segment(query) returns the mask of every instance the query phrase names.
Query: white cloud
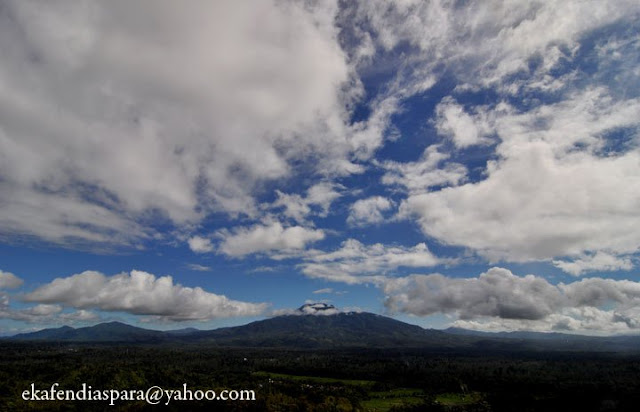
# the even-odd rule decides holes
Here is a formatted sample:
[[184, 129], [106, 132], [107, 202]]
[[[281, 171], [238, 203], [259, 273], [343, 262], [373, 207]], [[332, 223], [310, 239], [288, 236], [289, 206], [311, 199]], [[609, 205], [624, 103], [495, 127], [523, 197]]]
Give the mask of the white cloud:
[[33, 316], [38, 317], [45, 317], [54, 315], [59, 313], [63, 310], [60, 305], [48, 304], [39, 304], [23, 311], [24, 314]]
[[193, 252], [198, 253], [205, 253], [210, 252], [214, 250], [214, 246], [212, 244], [210, 239], [199, 236], [193, 236], [192, 238], [188, 239], [188, 243], [189, 247]]
[[324, 289], [319, 289], [312, 292], [314, 294], [325, 294], [344, 295], [348, 293], [349, 292], [342, 290], [335, 290], [332, 288], [322, 288]]
[[640, 99], [616, 101], [602, 89], [589, 89], [574, 95], [569, 99], [556, 104], [542, 105], [530, 112], [520, 113], [502, 105], [492, 114], [496, 132], [502, 141], [497, 148], [498, 160], [488, 162], [485, 180], [433, 192], [411, 195], [400, 205], [400, 216], [417, 218], [424, 233], [445, 243], [468, 247], [493, 260], [501, 259], [519, 261], [579, 255], [584, 252], [606, 251], [616, 254], [632, 253], [640, 247], [640, 215], [636, 212], [640, 199], [640, 151], [633, 149], [617, 154], [601, 154], [607, 143], [605, 135], [621, 128], [637, 126], [640, 118]]
[[458, 148], [465, 148], [474, 145], [490, 142], [485, 136], [488, 131], [486, 127], [468, 114], [463, 107], [449, 97], [442, 100], [436, 108], [437, 117], [436, 122], [436, 128], [440, 134], [450, 137]]
[[391, 116], [398, 111], [400, 100], [404, 91], [393, 90], [388, 96], [384, 96], [376, 100], [371, 103], [371, 115], [365, 120], [353, 124], [350, 128], [351, 137], [350, 140], [355, 157], [360, 160], [364, 160], [369, 159], [382, 144], [387, 131], [391, 124]]
[[[354, 3], [350, 6], [357, 22], [363, 22], [374, 31], [375, 49], [389, 51], [407, 43], [420, 51], [411, 55], [414, 72], [399, 79], [418, 84], [420, 80], [435, 73], [441, 73], [443, 66], [463, 84], [467, 83], [471, 87], [483, 87], [500, 84], [509, 76], [519, 72], [529, 72], [529, 58], [538, 57], [542, 60], [539, 76], [550, 72], [557, 62], [563, 50], [575, 51], [578, 47], [578, 40], [593, 30], [627, 18], [631, 21], [640, 12], [640, 6], [632, 0], [614, 2], [592, 2], [587, 5], [579, 0], [568, 0], [561, 3], [516, 1], [506, 3], [500, 0], [468, 1], [461, 7], [453, 3], [440, 1], [426, 2], [415, 0], [396, 2], [388, 0], [374, 0]], [[368, 51], [372, 47], [367, 36], [362, 36], [361, 48]], [[372, 62], [365, 59], [363, 64]]]
[[323, 217], [327, 217], [332, 203], [341, 196], [341, 193], [334, 189], [344, 189], [343, 186], [325, 182], [312, 185], [307, 191], [306, 202], [311, 205], [315, 205], [321, 208], [319, 215]]
[[222, 240], [219, 246], [219, 251], [227, 255], [235, 257], [243, 256], [248, 254], [265, 252], [278, 251], [297, 250], [305, 248], [307, 244], [324, 239], [325, 235], [323, 230], [311, 229], [300, 226], [285, 227], [279, 222], [269, 222], [264, 224], [258, 224], [248, 227], [243, 227], [237, 228], [232, 231], [225, 230], [219, 233]]
[[453, 315], [455, 326], [489, 330], [550, 330], [610, 333], [627, 332], [640, 329], [640, 283], [627, 280], [590, 278], [566, 284], [553, 285], [543, 278], [535, 275], [517, 276], [508, 270], [500, 268], [493, 268], [475, 278], [450, 278], [439, 274], [417, 275], [387, 280], [382, 287], [386, 296], [385, 304], [389, 309], [420, 316], [442, 313]]
[[213, 269], [209, 266], [199, 264], [195, 264], [191, 263], [186, 266], [191, 270], [203, 272], [207, 272], [212, 270]]
[[311, 301], [306, 301], [304, 305], [297, 309], [281, 309], [272, 311], [272, 316], [301, 316], [305, 315], [322, 316], [330, 316], [335, 315], [340, 313], [344, 313], [344, 311], [338, 309], [332, 305], [324, 303], [319, 303]]
[[441, 259], [432, 254], [424, 243], [417, 244], [413, 247], [387, 246], [379, 243], [367, 246], [354, 239], [348, 239], [342, 243], [341, 248], [332, 252], [324, 252], [314, 251], [305, 258], [306, 262], [301, 264], [302, 272], [310, 278], [318, 278], [336, 282], [343, 282], [348, 284], [365, 283], [381, 283], [387, 274], [401, 267], [431, 267], [441, 264], [452, 263], [452, 259]]
[[112, 276], [106, 276], [99, 272], [89, 271], [63, 278], [57, 278], [50, 282], [25, 295], [25, 301], [62, 305], [79, 309], [96, 309], [106, 311], [119, 311], [139, 315], [156, 316], [162, 319], [174, 321], [197, 320], [206, 320], [218, 318], [241, 316], [254, 316], [263, 313], [268, 305], [261, 303], [257, 304], [232, 300], [224, 296], [208, 292], [199, 287], [192, 288], [176, 284], [171, 276], [156, 277], [152, 274], [136, 270]]
[[611, 310], [605, 310], [592, 307], [581, 307], [564, 309], [543, 319], [537, 320], [522, 320], [491, 318], [487, 318], [468, 320], [455, 320], [451, 326], [486, 331], [516, 331], [520, 330], [546, 332], [553, 331], [563, 333], [574, 333], [592, 335], [637, 334], [640, 325], [637, 320], [640, 313], [624, 314]]
[[0, 270], [0, 289], [11, 289], [20, 287], [24, 282], [23, 280], [11, 273]]
[[373, 196], [373, 197], [358, 200], [350, 206], [350, 212], [347, 219], [347, 223], [354, 226], [366, 226], [366, 225], [382, 223], [385, 219], [383, 212], [390, 210], [393, 206], [393, 202], [384, 197], [378, 196]]
[[10, 304], [10, 298], [8, 294], [0, 291], [0, 319], [8, 319], [32, 323], [54, 320], [59, 313], [63, 310], [60, 305], [50, 304], [40, 304], [30, 307], [18, 309], [12, 308]]
[[[284, 182], [301, 163], [314, 177], [361, 173], [386, 138], [396, 137], [392, 117], [401, 110], [404, 99], [429, 89], [446, 72], [459, 84], [455, 91], [493, 87], [500, 93], [517, 93], [523, 88], [558, 91], [573, 79], [553, 76], [554, 68], [577, 53], [582, 38], [593, 31], [619, 21], [623, 26], [640, 12], [637, 1], [595, 2], [534, 2], [468, 1], [463, 8], [449, 2], [402, 1], [308, 2], [261, 0], [257, 2], [229, 1], [197, 1], [184, 8], [171, 2], [58, 2], [55, 6], [27, 1], [7, 1], [0, 22], [0, 46], [4, 52], [0, 80], [0, 189], [5, 200], [0, 206], [1, 238], [28, 235], [71, 246], [82, 241], [131, 245], [155, 237], [154, 224], [159, 217], [179, 226], [196, 224], [213, 211], [260, 217], [255, 199], [265, 183]], [[479, 142], [484, 134], [475, 110], [464, 110], [454, 101], [445, 99], [440, 105], [440, 129], [462, 148]], [[402, 172], [388, 174], [390, 181], [413, 186], [459, 184], [465, 171], [450, 163], [423, 176], [413, 165], [423, 182], [409, 181]], [[300, 224], [309, 216], [311, 189], [305, 199], [302, 194], [281, 192], [286, 216]], [[614, 60], [635, 43], [614, 39], [598, 46], [601, 60]], [[366, 96], [363, 78], [373, 69], [392, 78], [372, 95]], [[365, 118], [350, 125], [351, 110], [365, 99], [370, 111]], [[638, 71], [630, 66], [620, 83], [634, 84]], [[327, 213], [331, 200], [313, 203], [321, 216]]]
[[380, 181], [386, 185], [399, 185], [404, 187], [411, 193], [422, 193], [435, 186], [442, 186], [457, 185], [461, 183], [466, 179], [467, 171], [466, 167], [461, 164], [453, 162], [445, 162], [451, 156], [440, 151], [440, 145], [430, 145], [423, 153], [420, 159], [414, 162], [404, 162], [386, 161], [380, 165], [387, 171]]
[[341, 313], [338, 309], [334, 307], [324, 308], [324, 306], [317, 305], [321, 308], [320, 310], [311, 305], [305, 305], [299, 310], [300, 314], [305, 315], [324, 316], [328, 316], [335, 315]]
[[580, 276], [586, 272], [599, 271], [631, 270], [634, 266], [631, 259], [618, 257], [605, 252], [598, 251], [597, 253], [590, 255], [583, 255], [571, 261], [561, 260], [554, 260], [553, 264], [567, 273], [576, 276]]
[[[371, 36], [352, 30], [356, 48], [361, 47], [362, 53], [355, 53], [358, 70], [385, 70], [385, 62], [401, 56], [404, 63], [375, 102], [396, 100], [392, 113], [402, 107], [401, 100], [421, 89], [416, 86], [445, 73], [457, 83], [452, 95], [460, 96], [467, 92], [482, 92], [485, 107], [467, 98], [463, 107], [461, 98], [445, 97], [435, 109], [435, 129], [452, 139], [455, 146], [449, 154], [447, 142], [429, 148], [417, 162], [379, 162], [387, 171], [382, 180], [383, 184], [404, 186], [411, 195], [401, 206], [400, 215], [417, 219], [425, 235], [446, 244], [465, 246], [494, 261], [503, 260], [520, 261], [589, 255], [604, 251], [616, 255], [635, 253], [640, 246], [638, 205], [638, 136], [640, 109], [637, 86], [639, 72], [633, 65], [640, 55], [637, 33], [619, 30], [611, 35], [598, 30], [632, 25], [640, 14], [640, 5], [634, 1], [584, 3], [579, 1], [535, 2], [469, 1], [462, 8], [447, 2], [373, 0], [348, 5], [355, 26], [371, 28]], [[455, 161], [454, 149], [475, 150], [474, 145], [485, 143], [489, 137], [498, 144], [485, 169], [477, 175], [485, 180], [464, 184], [468, 171]], [[598, 72], [582, 72], [580, 51], [590, 53]], [[622, 130], [630, 130], [631, 138], [618, 149], [611, 139]], [[586, 38], [598, 32], [594, 53]]]
[[94, 321], [100, 319], [98, 315], [92, 312], [83, 310], [67, 312], [63, 312], [63, 307], [58, 304], [39, 304], [29, 307], [17, 309], [10, 305], [10, 296], [6, 293], [0, 291], [0, 319], [7, 319], [34, 324], [44, 324], [49, 325], [57, 323], [71, 323], [89, 321]]
[[297, 194], [286, 194], [279, 191], [275, 191], [278, 197], [270, 206], [274, 208], [284, 207], [283, 215], [301, 224], [308, 223], [308, 217], [313, 214], [322, 217], [327, 217], [331, 204], [342, 195], [334, 189], [342, 186], [340, 186], [326, 182], [322, 182], [312, 186], [308, 189], [305, 197]]
[[254, 268], [249, 272], [260, 273], [274, 272], [278, 269], [276, 267], [270, 266], [259, 266]]
[[305, 198], [297, 194], [286, 194], [279, 191], [275, 191], [278, 197], [271, 206], [277, 208], [282, 207], [284, 208], [283, 215], [299, 223], [306, 224], [307, 217], [311, 212], [311, 208]]
[[79, 310], [67, 313], [62, 313], [57, 317], [65, 322], [70, 322], [74, 323], [79, 322], [96, 322], [101, 320], [102, 318], [101, 316], [94, 312], [82, 309], [83, 310]]
[[262, 0], [258, 2], [218, 1], [195, 1], [188, 8], [169, 2], [60, 2], [55, 5], [16, 1], [6, 2], [0, 23], [0, 48], [5, 51], [0, 76], [0, 168], [3, 201], [0, 207], [0, 222], [4, 235], [26, 234], [69, 245], [75, 241], [130, 244], [150, 236], [149, 216], [162, 216], [177, 225], [193, 223], [212, 211], [255, 214], [254, 190], [263, 182], [291, 176], [291, 163], [306, 160], [310, 169], [322, 174], [346, 174], [360, 169], [350, 161], [353, 150], [343, 97], [349, 94], [351, 74], [345, 55], [338, 45], [334, 18], [338, 8], [333, 1], [310, 3]]

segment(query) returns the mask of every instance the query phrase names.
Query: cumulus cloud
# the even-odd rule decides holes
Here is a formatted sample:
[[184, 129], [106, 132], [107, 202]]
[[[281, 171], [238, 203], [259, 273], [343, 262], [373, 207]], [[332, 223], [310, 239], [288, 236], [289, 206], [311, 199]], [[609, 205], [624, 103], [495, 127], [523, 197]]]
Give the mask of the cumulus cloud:
[[462, 319], [469, 319], [484, 316], [512, 319], [540, 319], [551, 314], [562, 304], [562, 294], [544, 279], [529, 275], [522, 277], [517, 277], [507, 270], [500, 268], [493, 268], [476, 278], [466, 279], [452, 279], [439, 274], [421, 275], [389, 280], [383, 289], [388, 296], [385, 304], [390, 308], [413, 314], [423, 316], [441, 312], [454, 312]]
[[315, 205], [321, 208], [319, 215], [325, 218], [329, 212], [330, 207], [333, 202], [341, 196], [341, 193], [335, 189], [344, 189], [343, 186], [326, 182], [322, 182], [312, 186], [307, 190], [306, 202], [311, 205]]
[[[404, 186], [411, 194], [401, 206], [401, 215], [417, 219], [425, 234], [447, 244], [469, 247], [492, 260], [519, 260], [547, 259], [606, 251], [615, 254], [633, 253], [640, 246], [637, 213], [632, 212], [637, 201], [637, 138], [621, 148], [613, 149], [612, 135], [629, 128], [632, 138], [637, 132], [639, 112], [637, 88], [623, 92], [624, 84], [638, 84], [638, 70], [614, 69], [608, 60], [638, 61], [637, 39], [616, 34], [599, 41], [594, 58], [602, 71], [591, 77], [567, 68], [569, 62], [574, 63], [586, 37], [603, 26], [632, 24], [640, 13], [640, 6], [631, 2], [586, 6], [571, 0], [562, 4], [477, 1], [466, 2], [464, 7], [455, 7], [448, 3], [411, 1], [396, 3], [380, 0], [352, 5], [353, 13], [367, 22], [376, 34], [374, 48], [390, 54], [401, 45], [409, 44], [417, 50], [412, 53], [411, 67], [394, 78], [407, 90], [446, 67], [446, 72], [457, 80], [454, 95], [472, 91], [495, 93], [499, 99], [491, 106], [481, 106], [472, 101], [462, 106], [454, 96], [445, 96], [436, 108], [434, 123], [438, 132], [451, 138], [456, 149], [468, 149], [490, 137], [498, 143], [494, 157], [490, 156], [481, 181], [463, 184], [466, 174], [464, 166], [454, 163], [447, 147], [433, 147], [417, 162], [387, 162], [383, 183]], [[545, 93], [551, 103], [529, 97], [526, 93], [533, 90]], [[517, 96], [518, 108], [508, 105], [509, 96]], [[619, 58], [624, 49], [625, 59]]]
[[463, 107], [456, 102], [451, 97], [447, 97], [440, 102], [436, 109], [437, 116], [436, 121], [436, 127], [439, 133], [451, 138], [457, 148], [464, 148], [481, 143], [490, 142], [485, 136], [490, 130], [468, 114]]
[[387, 172], [382, 176], [381, 182], [386, 185], [398, 185], [403, 187], [409, 192], [414, 194], [428, 191], [428, 189], [436, 186], [453, 186], [457, 185], [465, 180], [467, 174], [467, 170], [465, 166], [461, 164], [453, 162], [445, 162], [451, 155], [440, 151], [440, 145], [430, 145], [423, 153], [420, 159], [414, 162], [404, 162], [386, 161], [381, 164], [382, 168]]
[[57, 317], [56, 316], [63, 310], [59, 305], [37, 305], [30, 308], [22, 309], [16, 309], [9, 307], [8, 300], [3, 303], [0, 296], [0, 319], [8, 319], [31, 323], [56, 321]]
[[570, 283], [553, 285], [543, 278], [535, 275], [517, 276], [508, 270], [494, 267], [476, 278], [451, 278], [438, 274], [418, 275], [386, 280], [382, 288], [386, 296], [385, 305], [391, 310], [422, 316], [438, 313], [451, 314], [456, 318], [454, 325], [479, 329], [501, 330], [510, 329], [622, 332], [640, 328], [640, 283], [627, 280], [618, 280], [598, 278], [590, 278]]
[[316, 229], [312, 229], [299, 226], [284, 227], [280, 222], [272, 222], [264, 224], [258, 224], [248, 227], [240, 227], [232, 231], [224, 230], [219, 235], [222, 239], [221, 243], [219, 247], [219, 251], [229, 256], [238, 257], [248, 254], [275, 251], [282, 251], [302, 249], [309, 243], [321, 240], [325, 237], [324, 231]]
[[11, 289], [20, 287], [24, 282], [23, 280], [11, 273], [0, 270], [0, 289]]
[[328, 182], [324, 182], [311, 186], [307, 191], [306, 196], [302, 196], [298, 194], [287, 194], [280, 191], [276, 191], [278, 198], [270, 207], [275, 208], [283, 208], [283, 215], [291, 219], [300, 224], [309, 224], [308, 219], [309, 215], [314, 215], [322, 217], [327, 217], [331, 204], [342, 195], [335, 189], [342, 187]]
[[198, 253], [205, 253], [213, 251], [214, 247], [210, 239], [199, 236], [193, 236], [192, 238], [188, 239], [188, 243], [189, 247], [193, 252]]
[[32, 323], [45, 323], [49, 324], [53, 323], [81, 321], [83, 317], [87, 317], [89, 315], [77, 311], [67, 312], [63, 312], [63, 306], [56, 304], [39, 304], [29, 307], [17, 309], [10, 304], [10, 296], [6, 293], [0, 291], [0, 319], [8, 319], [23, 322]]
[[[85, 242], [132, 244], [154, 238], [157, 220], [180, 226], [196, 224], [215, 211], [261, 217], [255, 197], [264, 184], [287, 181], [301, 164], [314, 175], [335, 176], [361, 172], [387, 138], [397, 137], [392, 120], [405, 99], [432, 87], [447, 72], [458, 84], [454, 92], [492, 89], [504, 95], [515, 95], [526, 87], [555, 92], [577, 77], [558, 78], [553, 71], [576, 56], [585, 35], [616, 22], [623, 26], [640, 13], [640, 7], [633, 0], [584, 4], [579, 1], [535, 2], [468, 1], [463, 7], [449, 2], [402, 1], [306, 2], [261, 0], [257, 4], [239, 1], [195, 2], [187, 8], [168, 2], [61, 2], [54, 6], [21, 1], [7, 1], [0, 22], [0, 46], [5, 53], [0, 74], [0, 186], [4, 200], [0, 206], [1, 237], [6, 240], [19, 233], [69, 245]], [[448, 161], [431, 167], [425, 153], [424, 161], [403, 165], [390, 163], [385, 183], [405, 186], [410, 191], [424, 191], [433, 186], [458, 185], [465, 177], [464, 167]], [[454, 97], [446, 97], [436, 109], [436, 129], [451, 137], [459, 149], [481, 143], [486, 130], [477, 109], [458, 104]], [[324, 216], [337, 193], [326, 185], [310, 188], [305, 196], [280, 190], [275, 206], [301, 226], [312, 213]], [[632, 40], [616, 38], [598, 46], [598, 64], [634, 50]], [[390, 78], [375, 95], [366, 96], [363, 80], [374, 68]], [[634, 68], [627, 68], [627, 77], [619, 77], [621, 69], [597, 66], [625, 84], [633, 84]], [[354, 106], [366, 102], [368, 115], [351, 123]], [[396, 63], [401, 52], [403, 64]]]
[[[375, 0], [347, 5], [355, 26], [369, 30], [368, 36], [352, 29], [357, 56], [374, 56], [380, 59], [359, 57], [358, 68], [365, 73], [368, 64], [380, 64], [401, 56], [409, 62], [396, 72], [387, 90], [377, 101], [402, 99], [425, 90], [418, 86], [446, 74], [457, 84], [454, 90], [437, 104], [431, 121], [437, 132], [450, 138], [452, 144], [432, 145], [417, 162], [379, 162], [387, 170], [381, 182], [406, 188], [410, 197], [400, 207], [400, 216], [416, 219], [426, 235], [446, 244], [468, 247], [493, 261], [547, 260], [605, 252], [617, 256], [636, 252], [640, 246], [638, 214], [633, 211], [638, 203], [638, 131], [640, 114], [637, 61], [640, 55], [637, 33], [621, 29], [634, 24], [640, 14], [640, 6], [632, 1], [586, 5], [580, 1], [538, 2], [467, 1], [462, 7], [445, 2]], [[466, 181], [467, 169], [457, 161], [462, 148], [489, 161], [471, 182]], [[498, 146], [477, 148], [489, 138]], [[615, 142], [619, 134], [627, 134], [628, 140]], [[493, 154], [479, 153], [494, 148]]]
[[400, 206], [400, 215], [417, 219], [424, 233], [448, 244], [466, 246], [493, 260], [503, 259], [517, 261], [552, 258], [602, 250], [615, 254], [632, 253], [640, 246], [640, 216], [636, 211], [640, 196], [640, 152], [636, 149], [610, 155], [600, 153], [607, 144], [607, 133], [637, 124], [640, 117], [640, 100], [613, 101], [608, 93], [601, 89], [589, 89], [574, 95], [570, 100], [541, 106], [529, 112], [520, 113], [503, 105], [493, 113], [496, 133], [503, 139], [496, 149], [500, 159], [487, 163], [486, 179], [434, 192], [411, 195]]
[[58, 320], [59, 319], [65, 322], [69, 322], [73, 323], [80, 322], [96, 322], [102, 320], [102, 317], [98, 314], [94, 312], [82, 309], [83, 310], [79, 310], [67, 313], [63, 313], [58, 316]]
[[137, 315], [155, 316], [161, 319], [173, 321], [200, 320], [239, 316], [254, 316], [263, 313], [268, 306], [263, 303], [251, 303], [232, 300], [225, 296], [208, 292], [199, 287], [191, 288], [174, 283], [172, 276], [157, 277], [152, 274], [135, 270], [130, 272], [109, 276], [93, 271], [87, 271], [64, 278], [57, 278], [50, 282], [25, 295], [24, 299], [29, 302], [61, 305], [83, 310], [92, 309], [125, 312]]
[[601, 306], [613, 303], [627, 308], [637, 306], [640, 301], [640, 283], [627, 280], [620, 280], [597, 278], [589, 278], [567, 284], [560, 284], [559, 287], [567, 297], [572, 305], [579, 306]]
[[632, 313], [623, 314], [617, 311], [605, 310], [592, 307], [581, 307], [564, 309], [543, 319], [537, 320], [520, 320], [493, 318], [466, 320], [455, 320], [451, 326], [486, 331], [514, 331], [521, 330], [545, 332], [553, 331], [563, 333], [573, 333], [599, 335], [626, 334], [637, 333], [640, 324], [637, 320], [640, 314], [637, 310]]
[[60, 305], [46, 304], [39, 304], [23, 311], [24, 314], [38, 317], [49, 316], [60, 313], [62, 311], [62, 307]]
[[561, 269], [565, 272], [575, 276], [579, 276], [587, 272], [598, 271], [607, 271], [630, 270], [634, 267], [632, 260], [629, 258], [618, 257], [604, 252], [598, 251], [597, 253], [590, 255], [581, 255], [580, 257], [570, 261], [564, 260], [554, 260], [553, 265]]
[[363, 226], [380, 223], [385, 220], [383, 213], [389, 210], [393, 207], [393, 202], [386, 198], [381, 196], [373, 196], [373, 197], [358, 200], [350, 206], [350, 212], [347, 219], [347, 223], [354, 226]]
[[0, 207], [1, 235], [26, 234], [69, 245], [74, 241], [131, 243], [154, 235], [150, 217], [161, 217], [176, 225], [197, 222], [209, 212], [256, 213], [254, 190], [259, 183], [291, 176], [291, 164], [304, 159], [317, 173], [339, 175], [359, 170], [350, 159], [354, 149], [346, 121], [345, 97], [350, 93], [352, 72], [337, 41], [336, 4], [331, 1], [308, 3], [262, 0], [257, 3], [230, 1], [195, 1], [188, 8], [169, 2], [62, 2], [55, 5], [16, 1], [5, 2], [0, 20], [0, 45], [4, 56], [0, 76], [0, 167], [3, 201]]
[[331, 281], [342, 282], [349, 284], [364, 283], [381, 283], [385, 278], [386, 274], [402, 267], [431, 267], [441, 264], [451, 263], [452, 260], [439, 258], [432, 254], [424, 242], [411, 247], [393, 246], [387, 246], [379, 243], [367, 246], [354, 239], [348, 239], [342, 243], [341, 248], [332, 252], [325, 252], [315, 251], [304, 258], [306, 262], [300, 265], [303, 273], [310, 278], [319, 278]]

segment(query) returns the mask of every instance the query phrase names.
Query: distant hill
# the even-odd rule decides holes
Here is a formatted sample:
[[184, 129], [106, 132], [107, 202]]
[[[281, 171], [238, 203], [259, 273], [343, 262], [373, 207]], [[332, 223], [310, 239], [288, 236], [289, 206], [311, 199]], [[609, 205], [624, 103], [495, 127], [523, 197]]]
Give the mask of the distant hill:
[[584, 338], [586, 336], [559, 333], [555, 332], [545, 332], [523, 331], [512, 331], [508, 332], [504, 331], [498, 332], [490, 332], [451, 327], [444, 330], [444, 332], [457, 335], [468, 336], [472, 336], [495, 337], [511, 339], [523, 339], [546, 340], [568, 339], [578, 337]]
[[172, 330], [165, 331], [165, 333], [175, 335], [186, 335], [198, 332], [200, 332], [200, 330], [196, 328], [190, 327], [189, 328], [185, 328]]
[[590, 336], [570, 334], [554, 332], [536, 332], [532, 331], [490, 332], [470, 330], [452, 327], [444, 330], [445, 333], [454, 335], [480, 339], [475, 345], [483, 343], [489, 345], [493, 342], [501, 342], [506, 344], [510, 342], [518, 344], [525, 348], [541, 350], [548, 349], [558, 350], [560, 349], [586, 351], [640, 351], [640, 336], [634, 335], [604, 336]]
[[152, 330], [136, 327], [119, 322], [108, 322], [89, 327], [75, 328], [67, 326], [51, 329], [46, 329], [36, 332], [19, 334], [12, 337], [12, 339], [21, 340], [56, 341], [69, 342], [87, 342], [91, 343], [102, 342], [123, 342], [132, 343], [155, 342], [165, 341], [168, 335], [164, 332]]

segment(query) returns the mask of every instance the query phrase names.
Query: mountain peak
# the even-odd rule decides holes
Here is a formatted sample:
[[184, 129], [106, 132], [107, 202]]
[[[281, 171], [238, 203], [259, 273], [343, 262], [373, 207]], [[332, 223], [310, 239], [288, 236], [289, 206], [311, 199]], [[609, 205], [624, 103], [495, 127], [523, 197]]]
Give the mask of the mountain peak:
[[317, 303], [308, 303], [301, 306], [298, 310], [301, 314], [310, 315], [333, 315], [339, 313], [339, 310], [333, 305], [325, 303], [319, 302]]

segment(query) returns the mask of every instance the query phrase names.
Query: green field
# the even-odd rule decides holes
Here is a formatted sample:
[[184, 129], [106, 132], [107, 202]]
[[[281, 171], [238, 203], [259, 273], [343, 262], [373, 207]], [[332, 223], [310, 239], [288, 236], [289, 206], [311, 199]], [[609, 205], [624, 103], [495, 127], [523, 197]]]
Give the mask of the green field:
[[436, 396], [436, 402], [442, 405], [447, 406], [457, 406], [470, 405], [475, 404], [479, 402], [483, 399], [483, 394], [476, 392], [462, 394], [464, 393], [446, 393]]
[[252, 374], [257, 377], [265, 377], [273, 379], [277, 379], [293, 381], [317, 383], [322, 384], [339, 384], [355, 386], [365, 386], [369, 387], [374, 385], [377, 382], [369, 380], [361, 380], [343, 379], [323, 377], [308, 376], [284, 374], [259, 371]]
[[378, 412], [382, 412], [387, 411], [394, 407], [407, 406], [421, 404], [424, 400], [424, 391], [416, 389], [399, 388], [388, 391], [380, 392], [370, 392], [369, 395], [370, 399], [363, 401], [361, 405], [365, 411]]
[[[259, 371], [252, 374], [256, 377], [267, 378], [277, 381], [283, 381], [322, 385], [343, 385], [357, 387], [366, 391], [366, 399], [362, 401], [360, 405], [363, 411], [370, 412], [385, 412], [395, 408], [422, 404], [428, 398], [423, 390], [414, 388], [399, 388], [383, 391], [377, 391], [373, 389], [378, 382], [370, 380], [360, 380], [298, 375]], [[448, 393], [439, 394], [435, 398], [435, 403], [439, 404], [445, 407], [467, 406], [476, 404], [482, 401], [484, 397], [482, 393], [477, 392], [465, 393]]]

